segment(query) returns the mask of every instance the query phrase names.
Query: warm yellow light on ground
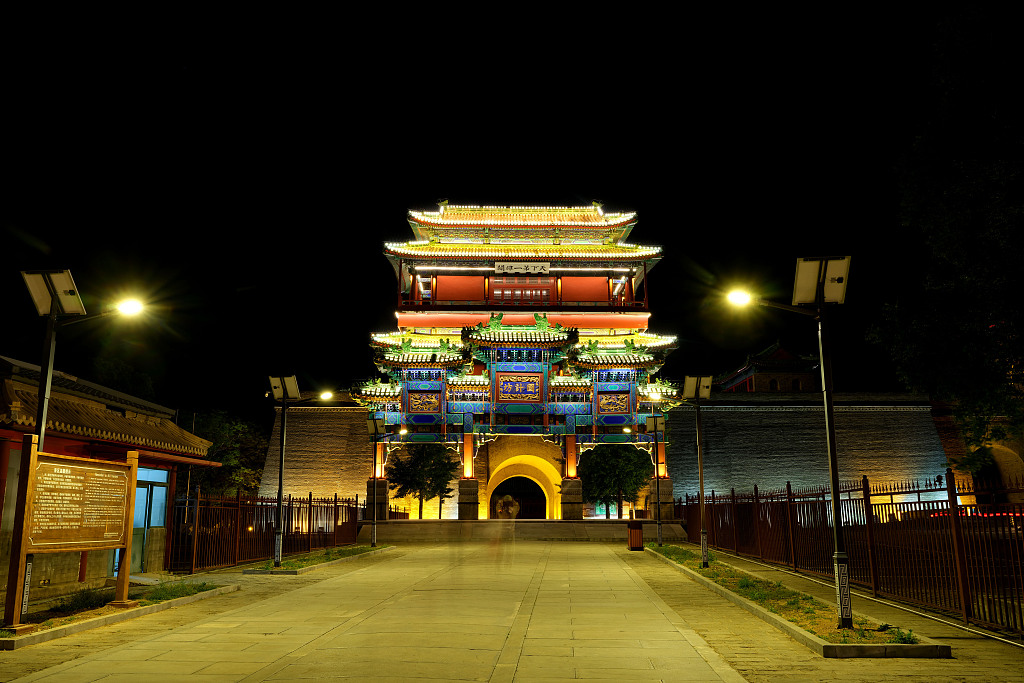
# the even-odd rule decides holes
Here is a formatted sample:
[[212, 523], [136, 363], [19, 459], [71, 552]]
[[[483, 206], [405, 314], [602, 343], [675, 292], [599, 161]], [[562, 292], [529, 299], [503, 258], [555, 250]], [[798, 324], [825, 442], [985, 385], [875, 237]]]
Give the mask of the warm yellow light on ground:
[[329, 391], [325, 391], [320, 394], [319, 398], [323, 400], [329, 400], [333, 397], [333, 393]]
[[139, 301], [135, 299], [131, 299], [120, 302], [117, 306], [117, 310], [123, 315], [135, 315], [141, 312], [143, 308], [143, 304]]
[[742, 290], [733, 290], [727, 294], [727, 300], [732, 304], [738, 306], [746, 306], [753, 300], [749, 293]]

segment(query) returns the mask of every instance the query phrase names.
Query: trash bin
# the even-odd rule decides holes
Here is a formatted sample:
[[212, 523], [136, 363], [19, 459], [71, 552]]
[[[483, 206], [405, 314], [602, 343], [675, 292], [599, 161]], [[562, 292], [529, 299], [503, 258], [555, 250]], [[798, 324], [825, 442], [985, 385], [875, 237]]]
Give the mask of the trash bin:
[[643, 542], [643, 522], [640, 520], [629, 520], [627, 523], [627, 545], [629, 550], [634, 551], [643, 551], [644, 547]]

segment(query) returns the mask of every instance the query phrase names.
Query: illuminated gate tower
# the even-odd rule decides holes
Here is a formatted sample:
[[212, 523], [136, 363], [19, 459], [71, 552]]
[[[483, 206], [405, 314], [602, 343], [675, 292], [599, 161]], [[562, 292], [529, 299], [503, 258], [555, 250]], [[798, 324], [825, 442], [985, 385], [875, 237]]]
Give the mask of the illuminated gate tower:
[[[414, 241], [386, 244], [384, 252], [396, 271], [398, 282], [397, 332], [372, 335], [376, 364], [388, 378], [352, 388], [352, 396], [387, 422], [389, 434], [377, 449], [380, 464], [400, 441], [441, 441], [457, 452], [463, 465], [458, 490], [459, 519], [494, 518], [502, 483], [522, 477], [543, 490], [544, 508], [522, 516], [573, 519], [583, 518], [577, 464], [584, 452], [602, 442], [627, 442], [651, 452], [655, 436], [646, 432], [646, 418], [676, 405], [676, 387], [652, 379], [676, 340], [648, 332], [647, 273], [661, 258], [661, 247], [635, 245], [625, 242], [637, 220], [636, 212], [605, 213], [599, 203], [586, 207], [495, 207], [451, 206], [443, 201], [437, 211], [408, 211]], [[658, 472], [660, 490], [663, 519], [672, 517], [672, 486], [666, 472], [664, 434], [657, 434]]]

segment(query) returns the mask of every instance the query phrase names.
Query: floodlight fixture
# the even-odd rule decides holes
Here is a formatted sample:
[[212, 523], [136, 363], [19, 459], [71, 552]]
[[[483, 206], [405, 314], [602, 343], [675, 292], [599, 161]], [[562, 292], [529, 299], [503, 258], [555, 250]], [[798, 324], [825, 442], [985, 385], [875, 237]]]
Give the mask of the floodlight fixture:
[[836, 257], [810, 257], [797, 259], [793, 294], [792, 305], [805, 304], [844, 303], [851, 257], [846, 255]]
[[69, 270], [35, 270], [22, 272], [27, 288], [40, 316], [57, 315], [85, 315], [86, 311], [72, 276]]

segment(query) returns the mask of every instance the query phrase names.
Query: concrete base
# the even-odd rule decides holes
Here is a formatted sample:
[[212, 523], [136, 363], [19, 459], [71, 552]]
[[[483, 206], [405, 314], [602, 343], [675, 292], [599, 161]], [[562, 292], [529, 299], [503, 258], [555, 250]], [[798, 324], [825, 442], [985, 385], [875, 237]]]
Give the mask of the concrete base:
[[476, 478], [459, 480], [458, 501], [458, 520], [477, 520], [479, 517], [479, 482]]
[[580, 479], [576, 478], [563, 478], [561, 484], [561, 511], [563, 520], [583, 520], [582, 492], [582, 483]]
[[662, 477], [659, 482], [652, 481], [650, 485], [650, 492], [648, 508], [650, 512], [651, 519], [656, 520], [658, 514], [657, 509], [656, 492], [660, 490], [661, 504], [661, 518], [662, 522], [674, 520], [673, 487], [671, 478], [667, 477]]
[[[377, 523], [377, 543], [422, 542], [454, 542], [480, 540], [538, 540], [620, 542], [625, 544], [627, 540], [627, 520], [574, 520], [395, 520]], [[662, 523], [663, 541], [673, 543], [687, 540], [685, 532], [679, 523]], [[652, 520], [643, 520], [643, 539], [653, 541], [657, 539], [657, 523]], [[366, 521], [360, 525], [357, 542], [368, 543], [370, 538], [370, 524]]]
[[367, 479], [366, 508], [365, 516], [367, 520], [373, 519], [374, 491], [374, 482], [376, 482], [376, 520], [388, 520], [388, 506], [389, 502], [388, 493], [388, 483], [386, 479]]

